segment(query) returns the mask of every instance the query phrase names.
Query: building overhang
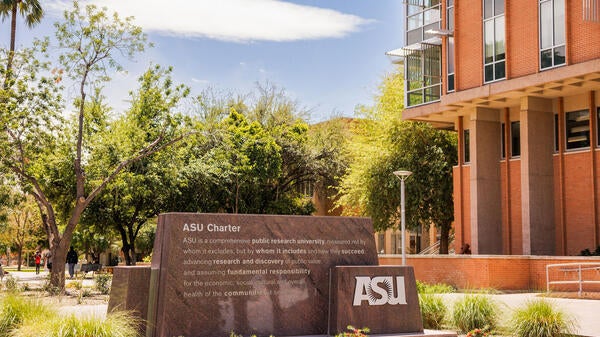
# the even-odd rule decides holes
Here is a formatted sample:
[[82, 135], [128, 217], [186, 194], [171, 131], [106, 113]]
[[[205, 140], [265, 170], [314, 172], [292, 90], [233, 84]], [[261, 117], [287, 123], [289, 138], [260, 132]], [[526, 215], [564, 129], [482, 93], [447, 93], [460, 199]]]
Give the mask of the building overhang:
[[458, 116], [466, 115], [474, 107], [497, 108], [497, 109], [514, 106], [519, 106], [522, 97], [537, 97], [550, 99], [581, 94], [600, 89], [600, 58], [590, 61], [548, 70], [534, 74], [488, 84], [482, 86], [451, 93], [442, 96], [440, 101], [404, 109], [403, 119], [410, 120], [416, 120], [439, 123], [449, 123], [453, 124]]

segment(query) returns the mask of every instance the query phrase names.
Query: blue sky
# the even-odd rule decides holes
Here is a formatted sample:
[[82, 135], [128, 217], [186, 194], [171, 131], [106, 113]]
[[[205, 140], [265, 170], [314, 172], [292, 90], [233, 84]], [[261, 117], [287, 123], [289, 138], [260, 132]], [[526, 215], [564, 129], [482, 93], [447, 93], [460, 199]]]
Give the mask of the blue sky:
[[[151, 64], [173, 65], [175, 79], [191, 87], [194, 94], [198, 94], [206, 87], [243, 94], [252, 90], [257, 82], [269, 82], [283, 89], [303, 107], [310, 109], [312, 122], [325, 120], [333, 116], [353, 116], [356, 104], [372, 104], [373, 97], [383, 76], [394, 69], [385, 52], [402, 46], [402, 2], [398, 0], [301, 0], [288, 1], [268, 0], [172, 0], [167, 2], [155, 0], [88, 0], [117, 12], [124, 16], [133, 16], [156, 46], [136, 58], [136, 63], [127, 63], [128, 74], [115, 74], [113, 82], [104, 90], [110, 104], [118, 111], [127, 107], [127, 92], [135, 88], [136, 78]], [[43, 23], [31, 31], [20, 24], [18, 28], [17, 46], [27, 44], [33, 36], [52, 35], [52, 23], [60, 18], [61, 9], [71, 3], [59, 0], [44, 0], [43, 4], [48, 12]], [[9, 39], [8, 19], [0, 25], [0, 46], [7, 47]]]

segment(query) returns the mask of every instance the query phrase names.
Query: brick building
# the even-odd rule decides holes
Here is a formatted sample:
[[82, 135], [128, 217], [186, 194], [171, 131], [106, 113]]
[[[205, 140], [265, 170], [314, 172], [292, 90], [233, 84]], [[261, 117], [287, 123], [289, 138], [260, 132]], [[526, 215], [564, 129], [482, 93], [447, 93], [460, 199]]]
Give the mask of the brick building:
[[454, 168], [455, 248], [457, 252], [463, 243], [469, 243], [476, 254], [576, 255], [586, 248], [594, 250], [600, 242], [600, 0], [405, 0], [405, 47], [388, 53], [403, 58], [405, 75], [405, 108], [402, 118], [426, 121], [454, 129], [459, 135], [459, 164]]

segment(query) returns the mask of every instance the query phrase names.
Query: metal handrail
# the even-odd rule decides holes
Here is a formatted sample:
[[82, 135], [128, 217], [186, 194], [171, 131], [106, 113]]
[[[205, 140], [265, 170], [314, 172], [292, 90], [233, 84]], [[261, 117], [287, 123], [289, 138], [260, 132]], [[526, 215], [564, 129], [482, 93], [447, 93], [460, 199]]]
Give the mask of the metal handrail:
[[[596, 270], [600, 271], [600, 262], [584, 262], [580, 263], [570, 263], [554, 264], [550, 264], [546, 266], [546, 275], [547, 291], [550, 292], [550, 285], [555, 284], [578, 284], [579, 288], [578, 295], [581, 296], [583, 289], [583, 284], [587, 283], [592, 284], [600, 284], [600, 279], [599, 281], [589, 280], [583, 280], [582, 271], [589, 270]], [[569, 272], [577, 272], [578, 278], [577, 280], [550, 281], [550, 268], [563, 268], [558, 271]]]

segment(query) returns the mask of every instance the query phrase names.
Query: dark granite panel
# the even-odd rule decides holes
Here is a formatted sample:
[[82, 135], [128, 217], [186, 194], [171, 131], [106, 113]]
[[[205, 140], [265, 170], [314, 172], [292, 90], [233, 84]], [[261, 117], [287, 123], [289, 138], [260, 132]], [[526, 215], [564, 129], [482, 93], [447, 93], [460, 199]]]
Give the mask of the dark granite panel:
[[117, 310], [123, 310], [132, 311], [145, 321], [148, 314], [148, 297], [150, 281], [150, 274], [151, 270], [150, 266], [121, 266], [113, 268], [113, 277], [110, 296], [108, 306], [108, 313]]
[[349, 324], [357, 327], [369, 327], [373, 334], [408, 333], [423, 333], [423, 328], [413, 268], [409, 266], [339, 266], [332, 269], [332, 291], [329, 331], [331, 335], [344, 331]]
[[150, 297], [156, 296], [155, 302], [151, 297], [150, 324], [155, 324], [154, 336], [212, 337], [229, 335], [231, 330], [244, 335], [257, 334], [262, 337], [271, 334], [278, 336], [326, 334], [327, 328], [330, 268], [340, 265], [378, 265], [370, 219], [361, 218], [249, 215], [171, 213], [160, 216], [152, 264], [152, 281]]

